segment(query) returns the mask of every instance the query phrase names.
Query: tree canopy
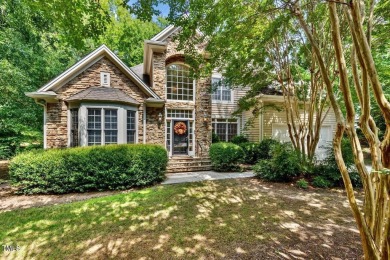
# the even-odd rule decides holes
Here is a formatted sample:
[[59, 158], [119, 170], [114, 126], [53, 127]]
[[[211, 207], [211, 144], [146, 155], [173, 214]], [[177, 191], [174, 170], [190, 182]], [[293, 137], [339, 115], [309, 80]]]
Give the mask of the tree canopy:
[[90, 0], [61, 1], [57, 0], [44, 1], [12, 0], [5, 0], [0, 3], [0, 132], [0, 158], [9, 158], [19, 149], [21, 143], [30, 144], [40, 147], [42, 143], [43, 108], [35, 103], [31, 98], [26, 97], [23, 93], [35, 91], [74, 63], [82, 57], [102, 44], [106, 44], [110, 48], [129, 66], [135, 65], [142, 62], [143, 48], [143, 41], [151, 37], [161, 29], [156, 22], [145, 22], [137, 19], [131, 15], [121, 1], [107, 0], [98, 1]]

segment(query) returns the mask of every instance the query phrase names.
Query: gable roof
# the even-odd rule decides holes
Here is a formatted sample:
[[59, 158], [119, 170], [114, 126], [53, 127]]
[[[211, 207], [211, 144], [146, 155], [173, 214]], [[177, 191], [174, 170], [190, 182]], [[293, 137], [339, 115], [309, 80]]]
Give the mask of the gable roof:
[[105, 45], [102, 45], [94, 51], [89, 54], [71, 67], [48, 83], [39, 89], [36, 93], [56, 90], [57, 89], [65, 84], [102, 58], [105, 57], [115, 64], [124, 74], [134, 81], [135, 84], [144, 92], [150, 96], [157, 99], [161, 99], [141, 78], [137, 76], [135, 72], [128, 67]]
[[163, 41], [175, 32], [180, 29], [180, 27], [176, 27], [173, 25], [169, 25], [159, 33], [152, 38], [151, 41]]
[[66, 101], [70, 102], [75, 101], [108, 101], [126, 103], [137, 105], [141, 104], [140, 103], [134, 99], [129, 96], [125, 93], [119, 89], [107, 87], [90, 87], [66, 99]]

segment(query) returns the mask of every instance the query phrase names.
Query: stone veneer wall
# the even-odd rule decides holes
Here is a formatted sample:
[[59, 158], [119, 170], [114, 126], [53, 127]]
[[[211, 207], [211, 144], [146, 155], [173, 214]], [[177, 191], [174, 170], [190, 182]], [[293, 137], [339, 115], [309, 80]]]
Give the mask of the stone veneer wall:
[[[211, 142], [212, 125], [211, 122], [211, 96], [208, 91], [211, 84], [211, 74], [209, 78], [197, 79], [196, 81], [195, 102], [191, 101], [192, 102], [184, 101], [183, 102], [177, 101], [167, 101], [165, 105], [166, 109], [195, 109], [195, 156], [208, 156], [208, 153]], [[173, 41], [174, 34], [166, 40], [168, 44], [167, 49], [164, 53], [153, 53], [153, 66], [151, 78], [152, 86], [153, 89], [160, 97], [165, 99], [166, 77], [166, 65], [175, 62], [184, 62], [184, 56], [183, 51], [177, 51], [178, 42]], [[208, 117], [206, 124], [204, 121], [204, 112]], [[148, 137], [148, 141], [151, 138], [155, 139], [158, 137]], [[199, 50], [202, 51], [204, 47], [199, 47]], [[163, 140], [165, 140], [165, 136], [163, 136]], [[163, 120], [165, 124], [165, 118]]]
[[[157, 108], [147, 107], [146, 110], [147, 118], [146, 116], [147, 121], [146, 128], [146, 143], [155, 144], [159, 144], [163, 146], [165, 146], [165, 121], [164, 108]], [[159, 126], [158, 120], [158, 116], [160, 112], [162, 115], [162, 121], [160, 125]]]
[[[68, 109], [68, 105], [64, 100], [73, 95], [90, 87], [96, 86], [100, 86], [100, 72], [106, 72], [110, 73], [111, 87], [120, 89], [142, 104], [148, 96], [143, 92], [107, 58], [103, 58], [97, 62], [58, 90], [56, 92], [59, 96], [59, 102], [47, 104], [46, 130], [47, 136], [47, 148], [53, 148], [66, 147], [68, 142], [68, 132], [67, 125], [68, 117], [67, 113]], [[143, 107], [142, 105], [138, 107], [139, 117], [138, 128], [139, 138], [139, 143], [142, 143], [143, 139]]]

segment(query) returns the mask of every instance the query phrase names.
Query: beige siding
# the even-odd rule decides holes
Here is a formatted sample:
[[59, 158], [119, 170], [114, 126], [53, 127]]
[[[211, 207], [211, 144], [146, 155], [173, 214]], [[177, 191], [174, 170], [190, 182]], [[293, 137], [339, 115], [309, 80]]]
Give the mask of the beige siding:
[[[261, 117], [256, 117], [258, 118], [254, 118], [251, 124], [247, 126], [244, 132], [247, 137], [248, 137], [249, 141], [254, 142], [259, 142], [261, 139], [260, 124], [261, 126]], [[245, 127], [245, 125], [248, 121], [248, 120], [252, 119], [253, 116], [252, 111], [245, 111], [242, 115], [242, 127]]]
[[[280, 124], [285, 125], [287, 124], [286, 118], [286, 114], [283, 107], [280, 107], [283, 109], [280, 111], [275, 110], [277, 109], [270, 108], [266, 109], [264, 115], [264, 121], [263, 126], [264, 138], [271, 138], [272, 136], [272, 125]], [[332, 133], [334, 133], [335, 129], [336, 122], [335, 117], [333, 110], [329, 110], [329, 111], [323, 123], [324, 126], [331, 126], [332, 128]], [[304, 116], [304, 112], [302, 110], [301, 112], [301, 118], [305, 117]]]
[[241, 89], [235, 89], [232, 91], [233, 97], [233, 101], [231, 102], [220, 102], [212, 100], [212, 117], [215, 118], [230, 118], [232, 114], [237, 108], [237, 104], [239, 99], [245, 95], [246, 91]]

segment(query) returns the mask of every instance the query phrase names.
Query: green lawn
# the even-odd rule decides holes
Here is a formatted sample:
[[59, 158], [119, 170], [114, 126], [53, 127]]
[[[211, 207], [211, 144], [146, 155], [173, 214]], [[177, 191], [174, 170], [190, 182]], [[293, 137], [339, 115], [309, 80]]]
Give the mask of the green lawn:
[[90, 259], [121, 258], [133, 259], [212, 258], [255, 258], [259, 259], [292, 258], [357, 258], [362, 253], [359, 244], [359, 236], [343, 193], [320, 190], [312, 191], [304, 191], [288, 185], [263, 183], [253, 179], [240, 179], [153, 187], [143, 190], [67, 204], [7, 212], [0, 214], [0, 245], [19, 245], [21, 250], [14, 252], [1, 252], [0, 257], [10, 258], [71, 259], [86, 258]]

